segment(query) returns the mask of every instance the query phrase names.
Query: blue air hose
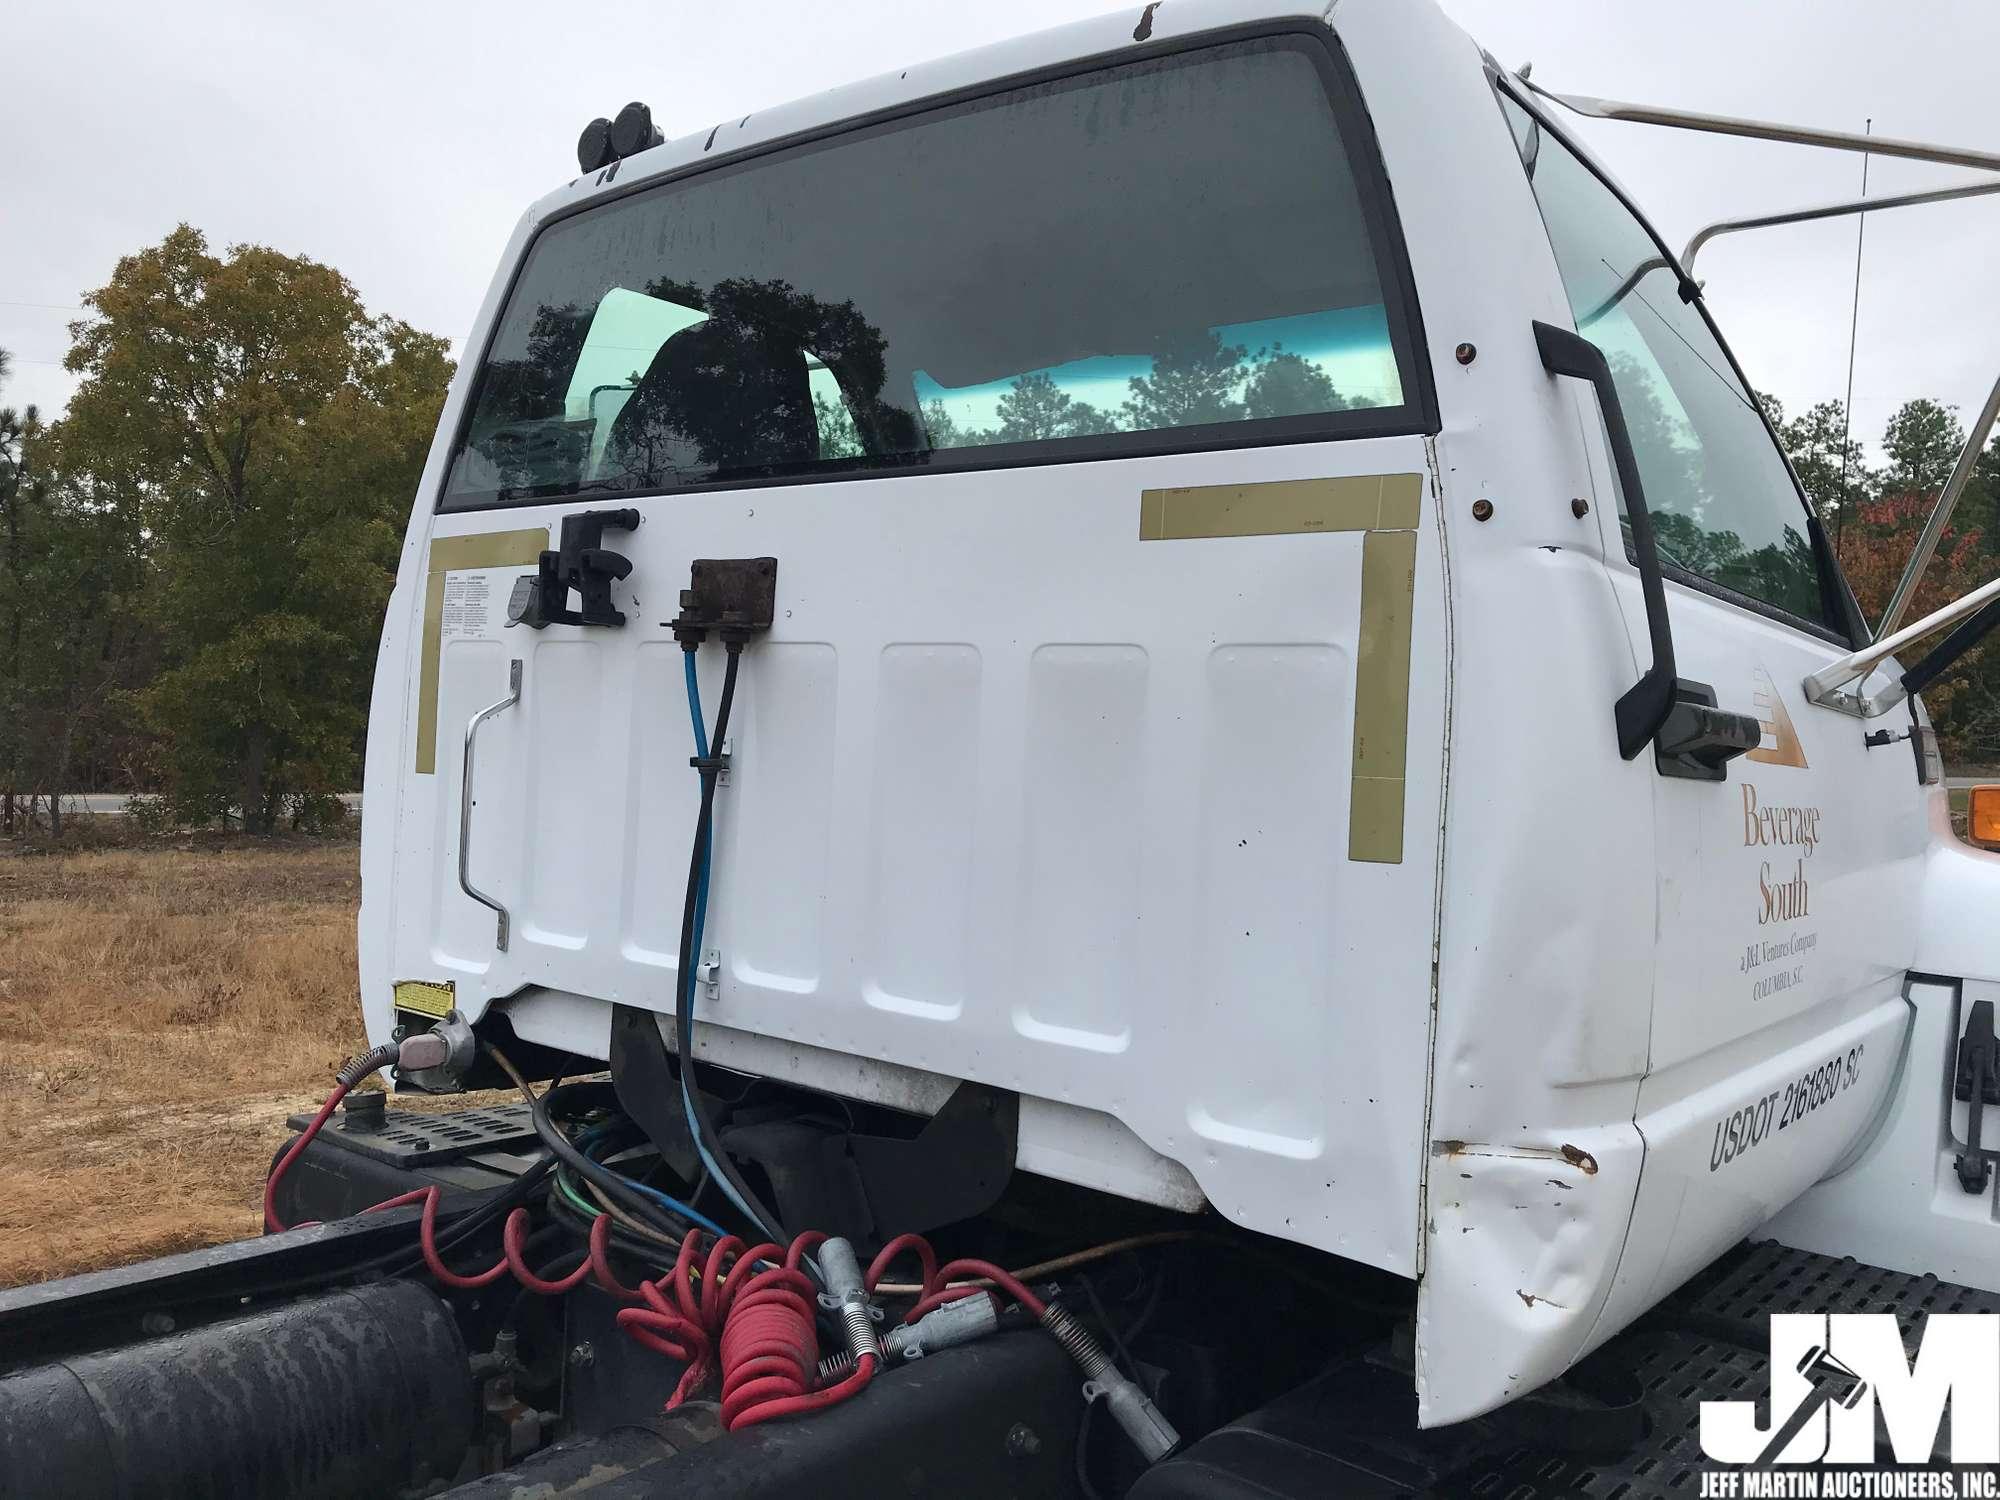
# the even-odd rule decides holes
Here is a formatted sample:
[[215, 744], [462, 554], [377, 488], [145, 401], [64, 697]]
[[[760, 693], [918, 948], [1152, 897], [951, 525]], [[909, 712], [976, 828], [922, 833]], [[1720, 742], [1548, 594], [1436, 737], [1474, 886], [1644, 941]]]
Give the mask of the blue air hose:
[[[684, 1110], [693, 1141], [713, 1181], [753, 1226], [762, 1226], [762, 1217], [738, 1194], [728, 1174], [712, 1155], [703, 1133], [691, 1090], [692, 1057], [683, 1057], [679, 1071]], [[686, 1005], [692, 1014], [697, 970], [703, 950], [703, 936], [710, 875], [712, 867], [713, 830], [711, 825], [701, 859], [692, 927], [691, 960], [685, 972], [677, 976], [677, 983], [685, 987]], [[697, 755], [705, 760], [710, 753], [693, 650], [683, 652], [687, 693]]]
[[[719, 1239], [727, 1236], [727, 1231], [687, 1204], [647, 1184], [620, 1172], [621, 1178], [637, 1191], [653, 1199], [675, 1214], [704, 1229]], [[613, 1132], [599, 1128], [586, 1132], [574, 1143], [586, 1156], [616, 1172], [596, 1154], [595, 1148], [610, 1139]]]

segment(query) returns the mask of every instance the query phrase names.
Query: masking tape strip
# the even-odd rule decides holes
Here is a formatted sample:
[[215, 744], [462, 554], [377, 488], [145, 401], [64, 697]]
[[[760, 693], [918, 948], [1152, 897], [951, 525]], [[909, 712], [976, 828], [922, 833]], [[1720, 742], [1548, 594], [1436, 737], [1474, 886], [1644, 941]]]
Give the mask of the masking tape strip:
[[1362, 532], [1362, 574], [1350, 799], [1349, 859], [1360, 862], [1402, 863], [1416, 544], [1424, 479], [1417, 472], [1144, 490], [1141, 495], [1140, 540], [1144, 542]]
[[1349, 859], [1360, 862], [1402, 863], [1417, 532], [1369, 531], [1363, 539], [1363, 580], [1355, 677], [1355, 709], [1351, 774]]
[[1417, 524], [1423, 476], [1409, 473], [1323, 478], [1146, 490], [1141, 495], [1140, 540], [1163, 541], [1339, 532], [1414, 529]]

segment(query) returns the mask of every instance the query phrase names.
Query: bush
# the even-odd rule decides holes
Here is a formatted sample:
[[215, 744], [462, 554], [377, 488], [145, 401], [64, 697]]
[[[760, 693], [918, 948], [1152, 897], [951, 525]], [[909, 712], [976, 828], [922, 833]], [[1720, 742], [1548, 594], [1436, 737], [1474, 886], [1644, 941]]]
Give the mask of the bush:
[[170, 833], [179, 825], [174, 810], [165, 797], [153, 794], [144, 794], [128, 797], [126, 816], [137, 831], [150, 836]]
[[292, 831], [318, 835], [337, 834], [348, 829], [351, 815], [345, 804], [335, 795], [320, 793], [299, 793], [289, 796], [289, 823]]

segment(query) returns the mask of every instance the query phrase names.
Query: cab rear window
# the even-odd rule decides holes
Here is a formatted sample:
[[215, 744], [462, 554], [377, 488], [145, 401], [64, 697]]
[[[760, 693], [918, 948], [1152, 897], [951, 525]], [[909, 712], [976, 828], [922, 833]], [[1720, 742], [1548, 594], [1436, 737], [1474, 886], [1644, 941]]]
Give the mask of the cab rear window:
[[1003, 92], [651, 187], [555, 221], [534, 240], [482, 361], [445, 481], [445, 507], [819, 477], [1420, 430], [1425, 422], [1405, 278], [1347, 80], [1323, 40], [1288, 34], [1181, 53]]

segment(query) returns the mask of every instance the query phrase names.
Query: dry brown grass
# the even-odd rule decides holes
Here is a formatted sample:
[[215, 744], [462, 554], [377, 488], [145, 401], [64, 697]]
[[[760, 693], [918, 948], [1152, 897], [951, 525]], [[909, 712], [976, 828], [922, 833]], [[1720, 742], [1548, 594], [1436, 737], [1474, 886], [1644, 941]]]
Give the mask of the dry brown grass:
[[340, 1061], [365, 1045], [355, 985], [354, 921], [359, 895], [357, 849], [352, 843], [249, 843], [216, 849], [141, 849], [0, 859], [0, 1287], [256, 1234], [263, 1169], [285, 1134], [285, 1116], [318, 1103]]

